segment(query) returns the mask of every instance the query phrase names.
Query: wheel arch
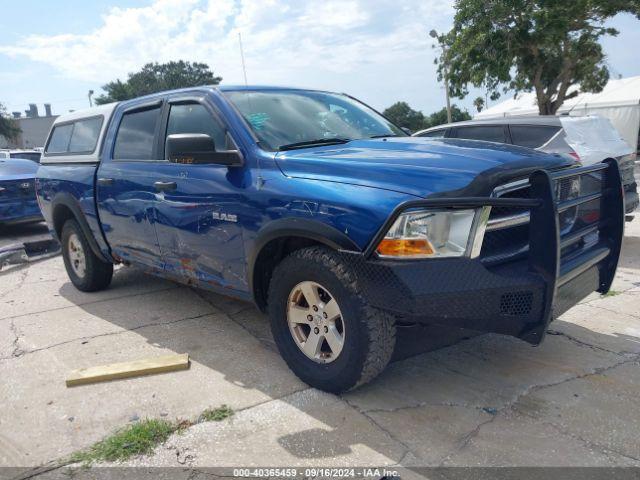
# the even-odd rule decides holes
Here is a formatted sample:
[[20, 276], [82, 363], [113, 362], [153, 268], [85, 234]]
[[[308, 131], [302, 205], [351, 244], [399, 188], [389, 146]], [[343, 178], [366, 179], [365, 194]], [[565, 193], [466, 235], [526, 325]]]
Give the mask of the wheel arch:
[[94, 254], [99, 258], [105, 262], [112, 263], [112, 261], [105, 257], [96, 241], [79, 204], [73, 196], [67, 193], [60, 193], [52, 200], [52, 219], [53, 227], [58, 239], [61, 239], [62, 229], [66, 221], [72, 219], [76, 220], [87, 240]]
[[343, 250], [361, 252], [361, 248], [346, 234], [329, 225], [316, 221], [305, 219], [288, 218], [273, 221], [259, 231], [248, 259], [248, 278], [250, 290], [256, 304], [261, 311], [265, 312], [267, 308], [267, 294], [272, 273], [277, 264], [290, 253], [299, 249], [317, 245], [323, 245], [336, 251]]

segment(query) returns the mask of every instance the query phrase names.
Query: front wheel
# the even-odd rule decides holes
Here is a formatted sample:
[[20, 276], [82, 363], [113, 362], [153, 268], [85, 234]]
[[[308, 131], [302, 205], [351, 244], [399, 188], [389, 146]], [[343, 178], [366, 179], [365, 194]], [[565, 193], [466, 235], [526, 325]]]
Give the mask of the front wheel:
[[71, 219], [66, 221], [63, 227], [61, 236], [62, 254], [66, 270], [71, 281], [76, 288], [82, 291], [89, 292], [105, 289], [110, 283], [113, 273], [113, 264], [105, 262], [98, 258], [92, 250], [85, 236], [76, 220]]
[[356, 276], [335, 251], [323, 247], [312, 247], [296, 251], [284, 259], [276, 268], [271, 279], [269, 293], [269, 311], [273, 336], [283, 358], [294, 373], [309, 385], [329, 392], [338, 393], [357, 387], [371, 380], [385, 368], [391, 357], [395, 344], [395, 323], [391, 316], [366, 304], [358, 293]]

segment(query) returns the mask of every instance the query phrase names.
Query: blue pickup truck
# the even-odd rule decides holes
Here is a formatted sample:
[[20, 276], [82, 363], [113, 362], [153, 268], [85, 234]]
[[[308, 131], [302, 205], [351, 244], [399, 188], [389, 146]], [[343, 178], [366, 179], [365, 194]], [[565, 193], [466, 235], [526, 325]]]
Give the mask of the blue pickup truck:
[[466, 140], [413, 138], [362, 102], [344, 94], [288, 88], [224, 86], [166, 92], [61, 116], [52, 127], [37, 176], [37, 197], [52, 233], [61, 241], [64, 263], [72, 283], [82, 291], [97, 291], [110, 285], [114, 263], [136, 266], [166, 278], [254, 302], [260, 310], [268, 312], [275, 341], [288, 366], [307, 384], [332, 392], [346, 391], [369, 381], [385, 368], [394, 350], [397, 325], [431, 323], [516, 336], [532, 344], [540, 344], [550, 321], [593, 291], [606, 292], [612, 283], [620, 252], [624, 220], [620, 174], [615, 160], [584, 167], [567, 158], [503, 144]]

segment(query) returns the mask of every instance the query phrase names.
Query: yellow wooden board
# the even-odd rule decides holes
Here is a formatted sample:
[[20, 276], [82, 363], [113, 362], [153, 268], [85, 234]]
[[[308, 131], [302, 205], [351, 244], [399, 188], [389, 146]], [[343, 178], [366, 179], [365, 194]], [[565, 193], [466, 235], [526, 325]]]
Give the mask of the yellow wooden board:
[[173, 354], [168, 355], [100, 366], [86, 368], [73, 371], [67, 379], [66, 382], [67, 387], [98, 382], [144, 375], [189, 369], [189, 358], [188, 354]]

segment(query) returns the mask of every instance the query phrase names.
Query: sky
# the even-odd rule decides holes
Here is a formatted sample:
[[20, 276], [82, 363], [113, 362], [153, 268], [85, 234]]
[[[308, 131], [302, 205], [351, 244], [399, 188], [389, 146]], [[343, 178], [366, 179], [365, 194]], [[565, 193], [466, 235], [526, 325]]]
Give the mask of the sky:
[[[398, 101], [406, 101], [414, 108], [428, 114], [445, 106], [444, 89], [436, 80], [435, 51], [427, 34], [429, 30], [446, 31], [451, 27], [454, 13], [453, 0], [253, 0], [22, 0], [18, 2], [3, 1], [0, 33], [0, 101], [11, 111], [23, 111], [34, 102], [43, 113], [43, 103], [51, 103], [54, 115], [88, 106], [88, 90], [101, 94], [101, 85], [140, 69], [145, 63], [181, 60], [204, 62], [227, 84], [244, 83], [238, 38], [241, 32], [249, 84], [297, 86], [346, 92], [381, 110]], [[620, 36], [603, 40], [612, 76], [640, 76], [640, 22], [631, 15], [617, 15], [609, 24], [621, 31]], [[482, 91], [474, 90], [466, 99], [453, 101], [472, 111], [472, 100]]]

